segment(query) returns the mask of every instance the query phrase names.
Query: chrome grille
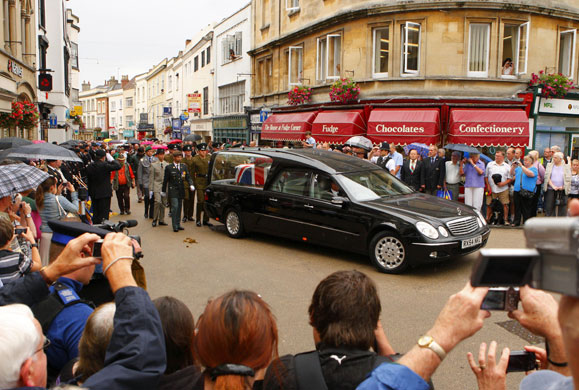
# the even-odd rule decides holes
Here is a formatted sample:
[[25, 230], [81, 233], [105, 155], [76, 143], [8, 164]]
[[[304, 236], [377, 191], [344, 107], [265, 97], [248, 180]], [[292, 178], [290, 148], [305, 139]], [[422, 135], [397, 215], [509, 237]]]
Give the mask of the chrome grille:
[[451, 233], [456, 236], [469, 234], [477, 230], [479, 227], [476, 217], [467, 217], [459, 219], [453, 220], [447, 223], [447, 225]]

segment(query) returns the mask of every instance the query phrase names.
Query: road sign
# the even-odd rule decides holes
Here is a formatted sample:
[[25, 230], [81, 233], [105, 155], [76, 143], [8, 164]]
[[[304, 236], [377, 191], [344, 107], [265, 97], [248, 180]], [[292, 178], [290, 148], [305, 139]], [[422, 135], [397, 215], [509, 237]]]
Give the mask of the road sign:
[[57, 116], [55, 114], [51, 114], [50, 116], [49, 114], [49, 126], [52, 128], [56, 128], [57, 126]]
[[271, 109], [263, 108], [265, 109], [260, 110], [260, 122], [262, 123], [266, 121], [267, 119], [271, 114]]
[[189, 118], [189, 113], [187, 112], [183, 112], [180, 116], [181, 121], [187, 121]]
[[52, 91], [53, 86], [52, 75], [51, 75], [47, 73], [40, 73], [38, 77], [38, 81], [39, 89], [42, 91], [48, 92]]

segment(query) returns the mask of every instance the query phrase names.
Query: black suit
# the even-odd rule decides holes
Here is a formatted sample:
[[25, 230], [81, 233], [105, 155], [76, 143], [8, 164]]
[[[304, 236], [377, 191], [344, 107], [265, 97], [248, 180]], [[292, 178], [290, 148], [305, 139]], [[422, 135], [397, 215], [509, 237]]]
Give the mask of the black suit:
[[433, 162], [431, 157], [426, 157], [422, 162], [424, 166], [424, 176], [425, 180], [426, 192], [435, 195], [437, 190], [438, 190], [437, 186], [443, 187], [443, 183], [445, 176], [445, 165], [443, 160], [437, 156]]
[[415, 168], [413, 172], [411, 171], [410, 166], [410, 160], [405, 160], [401, 168], [401, 180], [418, 192], [425, 183], [424, 170], [424, 166], [422, 162], [417, 160]]
[[193, 183], [186, 165], [181, 161], [179, 170], [173, 162], [165, 168], [162, 191], [166, 193], [169, 200], [171, 212], [172, 224], [174, 230], [179, 230], [182, 207], [182, 201], [185, 196], [184, 182], [185, 180], [189, 183]]
[[93, 223], [98, 224], [103, 222], [101, 221], [108, 219], [110, 208], [110, 203], [112, 195], [111, 178], [111, 172], [119, 170], [121, 167], [120, 163], [116, 161], [111, 162], [107, 162], [103, 160], [99, 160], [88, 165], [86, 169], [86, 173], [88, 182], [88, 188], [92, 203], [93, 213]]

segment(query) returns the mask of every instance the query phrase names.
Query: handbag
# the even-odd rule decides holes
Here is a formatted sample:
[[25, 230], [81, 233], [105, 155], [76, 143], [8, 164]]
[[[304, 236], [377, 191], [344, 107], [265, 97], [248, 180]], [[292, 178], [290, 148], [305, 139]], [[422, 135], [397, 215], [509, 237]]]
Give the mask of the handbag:
[[555, 205], [558, 206], [566, 205], [567, 203], [567, 198], [563, 190], [557, 190], [559, 191], [555, 191]]
[[59, 218], [57, 218], [61, 221], [68, 222], [82, 222], [82, 221], [79, 215], [75, 213], [71, 212], [66, 212], [62, 206], [61, 205], [58, 199], [58, 196], [55, 197], [58, 208], [59, 214]]
[[445, 190], [438, 190], [436, 194], [437, 197], [449, 200], [453, 199], [452, 198], [451, 193], [449, 190], [443, 191]]
[[520, 196], [526, 199], [531, 199], [535, 196], [535, 192], [524, 189], [521, 189], [519, 192]]

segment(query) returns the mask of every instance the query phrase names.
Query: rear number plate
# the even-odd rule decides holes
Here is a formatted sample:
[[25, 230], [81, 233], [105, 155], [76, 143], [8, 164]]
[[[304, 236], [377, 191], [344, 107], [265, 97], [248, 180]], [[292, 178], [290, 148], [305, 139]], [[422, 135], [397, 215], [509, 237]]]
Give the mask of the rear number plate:
[[482, 236], [478, 236], [473, 238], [465, 240], [462, 241], [462, 249], [468, 248], [482, 243]]

